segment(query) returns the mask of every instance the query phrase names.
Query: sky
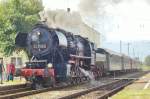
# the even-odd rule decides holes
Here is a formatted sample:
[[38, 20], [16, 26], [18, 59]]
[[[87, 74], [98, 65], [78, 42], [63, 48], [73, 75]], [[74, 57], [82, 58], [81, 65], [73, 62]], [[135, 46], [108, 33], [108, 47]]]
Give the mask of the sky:
[[125, 41], [129, 41], [133, 40], [137, 41], [142, 40], [150, 40], [150, 27], [149, 29], [150, 23], [150, 12], [149, 14], [150, 8], [150, 4], [144, 0], [135, 0], [132, 2], [127, 2], [121, 3], [114, 7], [108, 7], [108, 11], [110, 14], [110, 15], [114, 16], [114, 27], [112, 31], [113, 32], [107, 33], [108, 40], [114, 40], [114, 39], [118, 40], [119, 39]]
[[[121, 40], [123, 43], [123, 52], [127, 54], [127, 43], [129, 42], [131, 43], [130, 47], [131, 51], [130, 52], [132, 56], [134, 56], [133, 51], [134, 48], [136, 56], [141, 56], [143, 60], [145, 56], [150, 53], [148, 50], [150, 50], [150, 23], [150, 0], [94, 0], [91, 2], [92, 0], [87, 0], [88, 1], [83, 3], [85, 3], [85, 5], [81, 4], [80, 6], [81, 1], [86, 1], [86, 0], [43, 0], [43, 4], [45, 7], [45, 9], [49, 9], [53, 10], [58, 9], [62, 9], [66, 10], [66, 8], [70, 7], [72, 11], [78, 11], [81, 15], [84, 22], [91, 26], [95, 29], [100, 32], [102, 41], [102, 47], [111, 48], [111, 49], [119, 52], [119, 41]], [[83, 9], [88, 10], [86, 11], [81, 11], [82, 6], [87, 7]], [[87, 12], [93, 11], [92, 15]], [[142, 45], [143, 43], [143, 47], [141, 47]], [[90, 9], [85, 9], [88, 8]]]

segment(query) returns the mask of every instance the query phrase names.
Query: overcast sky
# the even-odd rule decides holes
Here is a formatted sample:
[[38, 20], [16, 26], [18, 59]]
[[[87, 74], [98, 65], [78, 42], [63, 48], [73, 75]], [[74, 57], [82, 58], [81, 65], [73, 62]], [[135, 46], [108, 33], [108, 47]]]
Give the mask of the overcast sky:
[[[121, 2], [117, 4], [113, 5], [114, 4], [107, 4], [109, 5], [105, 6], [105, 10], [107, 14], [107, 17], [103, 16], [102, 19], [103, 17], [105, 21], [101, 22], [99, 19], [99, 23], [102, 23], [97, 27], [99, 27], [99, 31], [104, 35], [107, 41], [120, 41], [118, 40], [127, 41], [133, 41], [146, 40], [150, 40], [150, 3], [147, 1], [149, 0], [120, 0]], [[65, 9], [70, 6], [71, 10], [79, 11], [78, 6], [78, 5], [80, 2], [80, 0], [43, 0], [43, 5], [44, 3], [45, 8], [56, 9]], [[106, 0], [102, 0], [104, 1]]]

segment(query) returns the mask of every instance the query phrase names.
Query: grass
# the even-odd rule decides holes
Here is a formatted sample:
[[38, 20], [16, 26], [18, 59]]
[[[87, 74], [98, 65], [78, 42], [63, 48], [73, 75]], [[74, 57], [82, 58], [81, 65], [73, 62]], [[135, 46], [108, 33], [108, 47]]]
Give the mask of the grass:
[[126, 89], [122, 91], [112, 97], [111, 99], [150, 99], [150, 89], [144, 89], [140, 90], [136, 89]]
[[145, 70], [150, 70], [150, 66], [142, 65], [142, 70], [147, 71]]
[[[144, 89], [144, 86], [148, 83], [134, 83], [126, 87], [121, 91], [116, 94], [109, 99], [150, 99], [150, 86], [146, 89]], [[150, 78], [150, 74], [147, 74], [145, 75], [141, 78], [146, 77], [144, 78], [149, 79]], [[142, 66], [144, 67], [142, 69], [146, 70], [150, 70], [150, 67], [146, 66]], [[141, 81], [146, 81], [148, 80], [142, 79], [138, 80]]]

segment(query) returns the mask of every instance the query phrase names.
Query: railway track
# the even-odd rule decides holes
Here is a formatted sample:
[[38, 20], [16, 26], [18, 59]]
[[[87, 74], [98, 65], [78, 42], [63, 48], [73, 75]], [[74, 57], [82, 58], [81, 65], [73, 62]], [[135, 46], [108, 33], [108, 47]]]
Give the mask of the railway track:
[[[5, 95], [11, 94], [19, 92], [30, 91], [32, 89], [29, 87], [25, 87], [23, 88], [18, 88], [6, 90], [0, 91], [0, 95]], [[2, 96], [0, 96], [0, 97], [1, 97]]]
[[19, 92], [29, 91], [32, 89], [30, 87], [25, 84], [21, 84], [17, 85], [14, 85], [10, 86], [12, 85], [1, 87], [0, 88], [0, 99], [12, 99], [11, 95], [14, 94], [18, 93]]
[[[73, 98], [80, 99], [109, 99], [107, 98], [115, 94], [122, 89], [136, 80], [137, 79], [119, 79], [121, 80], [114, 81], [110, 83], [105, 84], [100, 86], [98, 86], [91, 88], [78, 92], [76, 92], [72, 94], [60, 97], [59, 99], [75, 99]], [[148, 72], [144, 72], [135, 76], [138, 77], [143, 75], [147, 73]]]
[[[10, 85], [11, 89], [8, 89], [8, 87], [6, 87], [0, 90], [0, 99], [13, 99], [25, 96], [36, 94], [45, 92], [49, 91], [60, 90], [61, 89], [70, 87], [78, 85], [79, 84], [75, 84], [73, 85], [65, 85], [57, 86], [54, 88], [51, 87], [47, 88], [43, 88], [38, 90], [32, 90], [31, 87], [28, 87], [24, 85], [19, 86], [21, 85], [15, 86], [11, 86]], [[86, 83], [86, 81], [82, 83], [79, 83], [82, 84]]]
[[60, 99], [70, 99], [74, 98], [81, 99], [104, 99], [112, 95], [127, 85], [133, 82], [131, 81], [133, 80], [118, 80], [116, 81], [115, 81], [105, 85], [99, 86], [84, 90], [84, 91], [79, 92], [66, 96], [58, 98]]
[[[71, 86], [76, 86], [77, 84], [76, 85], [72, 85], [58, 86], [54, 88], [46, 88], [37, 90], [33, 90], [29, 88], [31, 87], [27, 87], [24, 85], [18, 85], [6, 87], [4, 87], [1, 89], [0, 90], [0, 99], [12, 99], [26, 96], [35, 94], [47, 92], [48, 91], [53, 92], [57, 91], [61, 94], [60, 92], [62, 92], [64, 88], [64, 92], [67, 88], [71, 91]], [[122, 80], [114, 80], [113, 82], [113, 80], [109, 83], [108, 83], [105, 85], [97, 86], [95, 87], [85, 88], [87, 90], [80, 91], [79, 93], [79, 91], [75, 93], [69, 95], [69, 92], [68, 94], [67, 92], [68, 96], [65, 96], [61, 95], [63, 96], [58, 98], [63, 99], [67, 99], [71, 97], [72, 98], [82, 98], [84, 94], [84, 98], [86, 95], [87, 94], [93, 92], [93, 93], [97, 91], [101, 92], [101, 96], [105, 97], [108, 96], [112, 95], [113, 91], [116, 92], [113, 90], [117, 90], [116, 88], [122, 89], [118, 87], [121, 87], [117, 85], [124, 85], [123, 87], [131, 83], [132, 83], [133, 79], [128, 79], [130, 80], [124, 79]], [[144, 72], [145, 73], [136, 74], [136, 77], [138, 77], [146, 73]], [[113, 85], [113, 84], [117, 84], [115, 83], [121, 83], [113, 86], [115, 86], [116, 86], [115, 88], [113, 87], [111, 90], [111, 88]], [[109, 89], [109, 87], [107, 88], [108, 84], [110, 87]], [[86, 82], [82, 83], [82, 84], [86, 84], [84, 83]], [[135, 75], [134, 76], [135, 78]], [[107, 95], [108, 94], [110, 95]]]
[[12, 85], [4, 86], [0, 87], [0, 91], [7, 90], [9, 90], [19, 88], [23, 88], [27, 85], [25, 84], [19, 84], [17, 85]]

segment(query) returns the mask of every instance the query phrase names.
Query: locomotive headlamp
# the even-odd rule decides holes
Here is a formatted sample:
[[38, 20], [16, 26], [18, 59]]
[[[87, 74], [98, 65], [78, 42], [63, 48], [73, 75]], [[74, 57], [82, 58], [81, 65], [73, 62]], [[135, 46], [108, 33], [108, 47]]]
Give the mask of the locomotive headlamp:
[[46, 65], [50, 68], [52, 68], [52, 64], [50, 63], [49, 63]]
[[36, 33], [39, 35], [42, 33], [38, 32]]
[[25, 67], [28, 65], [24, 64], [22, 65]]
[[34, 34], [33, 36], [32, 34], [32, 41], [37, 41], [38, 40], [38, 36]]

